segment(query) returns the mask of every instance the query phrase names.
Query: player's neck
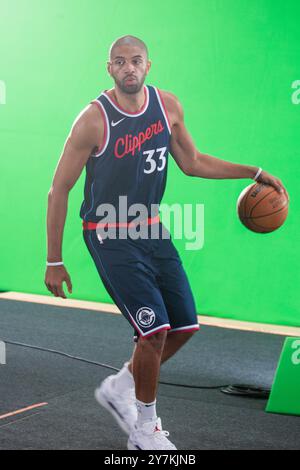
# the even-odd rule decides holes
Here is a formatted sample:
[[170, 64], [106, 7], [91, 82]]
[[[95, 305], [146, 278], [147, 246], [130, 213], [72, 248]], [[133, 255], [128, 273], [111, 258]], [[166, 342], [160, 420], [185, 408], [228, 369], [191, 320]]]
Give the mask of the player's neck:
[[135, 94], [129, 94], [123, 93], [120, 89], [116, 87], [110, 90], [109, 90], [113, 98], [117, 103], [120, 107], [126, 111], [134, 113], [139, 111], [144, 105], [146, 97], [145, 99], [144, 85], [139, 92]]

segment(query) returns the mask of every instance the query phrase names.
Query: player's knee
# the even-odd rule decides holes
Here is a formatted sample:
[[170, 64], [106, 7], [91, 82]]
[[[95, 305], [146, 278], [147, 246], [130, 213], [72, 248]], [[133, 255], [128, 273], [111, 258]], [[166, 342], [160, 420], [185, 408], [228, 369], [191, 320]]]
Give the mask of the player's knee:
[[190, 337], [194, 336], [199, 330], [198, 328], [197, 330], [195, 330], [188, 332], [189, 336]]
[[138, 345], [141, 348], [154, 350], [154, 351], [159, 353], [163, 350], [167, 336], [167, 331], [163, 330], [148, 337], [143, 338], [139, 338]]
[[[200, 330], [191, 330], [193, 331], [184, 332], [180, 332], [180, 337], [186, 340], [189, 340], [193, 335], [199, 331]], [[172, 333], [172, 329], [170, 333], [171, 335]]]
[[200, 330], [192, 330], [194, 331], [185, 332], [181, 334], [182, 338], [181, 339], [182, 342], [184, 343], [190, 340], [194, 335], [194, 334], [198, 332]]

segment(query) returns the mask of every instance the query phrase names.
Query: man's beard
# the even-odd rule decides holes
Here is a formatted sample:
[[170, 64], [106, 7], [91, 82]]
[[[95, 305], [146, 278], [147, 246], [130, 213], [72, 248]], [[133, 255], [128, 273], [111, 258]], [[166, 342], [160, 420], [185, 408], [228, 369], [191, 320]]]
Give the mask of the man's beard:
[[115, 82], [123, 93], [130, 94], [135, 94], [139, 92], [142, 88], [144, 84], [146, 73], [142, 78], [140, 82], [136, 79], [135, 78], [136, 81], [130, 85], [126, 84], [126, 79], [127, 81], [128, 77], [120, 81], [116, 79], [115, 78]]

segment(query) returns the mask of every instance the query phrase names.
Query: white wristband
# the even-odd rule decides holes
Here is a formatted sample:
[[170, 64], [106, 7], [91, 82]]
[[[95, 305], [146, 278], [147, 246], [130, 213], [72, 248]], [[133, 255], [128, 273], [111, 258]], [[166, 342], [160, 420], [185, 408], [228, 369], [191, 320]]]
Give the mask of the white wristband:
[[256, 181], [262, 172], [263, 171], [262, 168], [259, 168], [256, 174], [253, 179]]
[[46, 265], [49, 266], [60, 266], [64, 264], [61, 260], [61, 262], [48, 262], [47, 260]]

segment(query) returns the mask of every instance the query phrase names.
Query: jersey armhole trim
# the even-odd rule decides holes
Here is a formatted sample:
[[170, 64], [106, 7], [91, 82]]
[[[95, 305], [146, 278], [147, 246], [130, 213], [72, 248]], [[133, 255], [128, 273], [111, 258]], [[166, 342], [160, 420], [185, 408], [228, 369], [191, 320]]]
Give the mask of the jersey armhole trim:
[[101, 148], [98, 148], [97, 153], [90, 155], [93, 157], [98, 157], [102, 155], [105, 151], [108, 145], [110, 137], [110, 131], [108, 118], [106, 112], [102, 103], [97, 100], [93, 100], [92, 102], [91, 100], [91, 104], [96, 104], [102, 115], [103, 120], [104, 124], [104, 129], [103, 142]]
[[161, 92], [158, 88], [154, 87], [153, 87], [155, 91], [163, 114], [165, 118], [170, 135], [171, 135], [171, 127], [167, 111], [163, 98]]

